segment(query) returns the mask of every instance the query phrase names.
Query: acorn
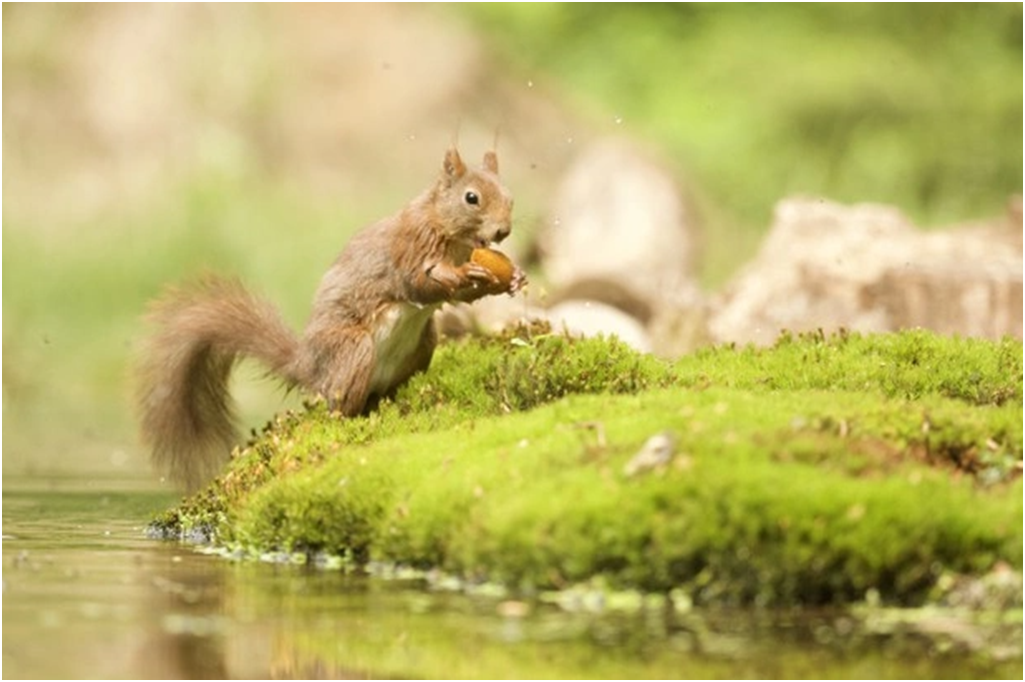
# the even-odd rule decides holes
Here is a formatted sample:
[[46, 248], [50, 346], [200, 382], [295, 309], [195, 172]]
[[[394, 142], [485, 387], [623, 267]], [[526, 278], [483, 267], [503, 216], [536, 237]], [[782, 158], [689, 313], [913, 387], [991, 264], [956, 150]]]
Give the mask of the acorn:
[[488, 248], [475, 248], [471, 254], [471, 261], [490, 271], [499, 281], [503, 289], [508, 291], [512, 288], [513, 282], [517, 269], [513, 262], [502, 252]]

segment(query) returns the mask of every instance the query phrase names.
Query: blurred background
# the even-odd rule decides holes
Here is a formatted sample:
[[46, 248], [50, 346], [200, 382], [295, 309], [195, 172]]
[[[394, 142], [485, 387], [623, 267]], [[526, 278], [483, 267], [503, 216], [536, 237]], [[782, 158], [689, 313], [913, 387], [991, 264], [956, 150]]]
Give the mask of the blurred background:
[[[721, 291], [758, 252], [778, 200], [797, 194], [893, 205], [918, 226], [930, 229], [1006, 215], [1009, 198], [1017, 196], [1018, 259], [1022, 181], [1022, 4], [950, 5], [321, 5], [3, 5], [3, 473], [10, 476], [149, 478], [148, 464], [135, 439], [129, 372], [146, 304], [163, 286], [209, 271], [237, 275], [279, 305], [297, 330], [304, 322], [319, 278], [356, 228], [394, 211], [433, 181], [445, 149], [454, 142], [474, 162], [497, 141], [503, 178], [516, 197], [515, 232], [506, 249], [531, 263], [539, 234], [569, 214], [556, 196], [567, 169], [598, 139], [627, 140], [669, 177], [686, 207], [694, 281], [703, 296]], [[252, 371], [236, 387], [247, 423], [256, 426], [289, 403]], [[543, 261], [532, 276], [544, 286]]]

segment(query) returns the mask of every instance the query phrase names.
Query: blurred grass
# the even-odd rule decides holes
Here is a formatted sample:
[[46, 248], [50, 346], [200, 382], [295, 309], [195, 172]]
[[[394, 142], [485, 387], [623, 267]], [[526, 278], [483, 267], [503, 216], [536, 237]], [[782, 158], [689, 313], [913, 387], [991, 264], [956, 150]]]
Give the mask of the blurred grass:
[[[127, 371], [145, 303], [164, 286], [207, 270], [238, 275], [281, 306], [291, 324], [302, 326], [318, 279], [354, 229], [392, 211], [429, 181], [434, 159], [411, 153], [409, 130], [386, 116], [360, 124], [368, 133], [337, 140], [321, 140], [336, 109], [308, 106], [319, 95], [337, 95], [337, 52], [312, 47], [303, 54], [321, 69], [292, 68], [289, 38], [311, 25], [294, 21], [277, 35], [281, 15], [269, 8], [148, 9], [4, 6], [4, 199], [3, 251], [5, 472], [106, 471], [113, 466], [147, 470], [134, 444]], [[928, 224], [993, 215], [1022, 184], [1022, 5], [682, 6], [471, 5], [428, 10], [476, 32], [492, 65], [483, 73], [535, 84], [584, 122], [570, 133], [582, 140], [601, 132], [641, 137], [665, 157], [697, 198], [704, 222], [702, 280], [718, 287], [755, 251], [776, 199], [796, 191], [850, 201], [888, 201]], [[516, 184], [518, 229], [526, 233], [545, 208], [529, 200], [553, 184], [545, 162]], [[238, 391], [248, 423], [257, 424], [282, 405], [278, 391], [243, 378]], [[476, 107], [490, 112], [487, 93], [460, 94], [449, 110], [428, 115], [455, 121]], [[136, 84], [155, 65], [168, 72], [151, 90], [117, 89], [108, 78]], [[561, 146], [550, 130], [530, 130], [537, 148]], [[175, 48], [175, 33], [198, 28], [203, 39]], [[308, 21], [326, 25], [346, 17], [328, 13]], [[99, 74], [88, 69], [110, 64], [107, 50], [117, 67]], [[302, 78], [321, 83], [321, 89], [302, 90]], [[114, 117], [96, 128], [97, 110]], [[290, 157], [287, 142], [306, 145]], [[375, 139], [404, 140], [383, 148]], [[309, 158], [322, 165], [304, 174]]]
[[[135, 453], [130, 371], [136, 343], [145, 329], [141, 318], [148, 302], [166, 286], [211, 271], [237, 275], [280, 307], [293, 328], [301, 329], [320, 278], [352, 232], [377, 204], [361, 206], [358, 213], [348, 213], [339, 206], [309, 201], [290, 187], [201, 178], [181, 186], [141, 210], [115, 213], [72, 235], [39, 234], [29, 227], [5, 224], [3, 236], [4, 330], [3, 381], [7, 469], [31, 475], [46, 475], [57, 472], [146, 471], [147, 465]], [[246, 423], [256, 423], [290, 402], [254, 368], [241, 370], [234, 384]], [[252, 248], [256, 242], [278, 245]]]

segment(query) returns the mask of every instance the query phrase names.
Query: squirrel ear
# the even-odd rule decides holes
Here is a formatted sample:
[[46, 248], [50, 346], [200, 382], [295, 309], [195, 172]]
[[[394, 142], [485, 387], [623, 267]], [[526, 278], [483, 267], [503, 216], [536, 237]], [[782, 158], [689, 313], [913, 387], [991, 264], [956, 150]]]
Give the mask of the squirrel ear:
[[483, 164], [485, 169], [497, 175], [498, 173], [498, 161], [496, 152], [492, 151], [489, 151], [484, 154]]
[[449, 182], [453, 181], [461, 177], [465, 173], [466, 168], [457, 150], [453, 147], [447, 151], [444, 159], [443, 168], [444, 175]]

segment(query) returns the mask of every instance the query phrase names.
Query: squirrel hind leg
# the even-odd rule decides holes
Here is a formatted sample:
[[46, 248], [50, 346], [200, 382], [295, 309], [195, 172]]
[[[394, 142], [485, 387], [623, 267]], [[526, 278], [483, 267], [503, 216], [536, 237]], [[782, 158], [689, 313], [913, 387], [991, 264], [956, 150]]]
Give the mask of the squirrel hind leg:
[[300, 361], [298, 375], [314, 379], [305, 383], [327, 400], [330, 410], [339, 412], [347, 418], [364, 413], [370, 396], [374, 365], [374, 345], [370, 333], [353, 327], [324, 327], [317, 332], [307, 337], [304, 356]]

